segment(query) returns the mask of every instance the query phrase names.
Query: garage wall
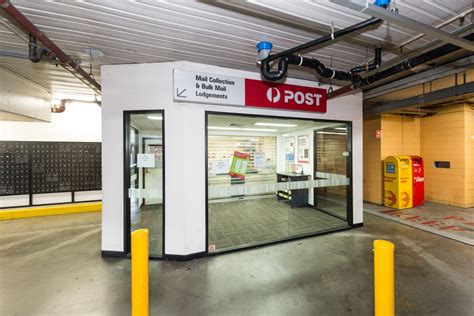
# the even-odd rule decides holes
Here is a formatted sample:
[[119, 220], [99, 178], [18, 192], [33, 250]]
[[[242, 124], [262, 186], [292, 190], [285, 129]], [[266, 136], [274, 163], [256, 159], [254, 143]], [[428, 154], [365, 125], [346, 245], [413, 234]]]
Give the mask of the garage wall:
[[66, 105], [66, 110], [62, 113], [51, 113], [51, 122], [29, 122], [7, 121], [0, 121], [0, 139], [6, 141], [60, 141], [83, 142], [101, 142], [101, 108], [94, 104], [73, 104]]
[[405, 117], [397, 115], [383, 114], [381, 122], [382, 135], [381, 152], [381, 159], [384, 160], [389, 156], [398, 155], [420, 155], [420, 118], [415, 118]]
[[[473, 171], [472, 162], [472, 151], [473, 141], [470, 137], [472, 134], [472, 111], [466, 105], [460, 105], [443, 109], [439, 114], [421, 119], [421, 153], [425, 163], [425, 197], [427, 200], [461, 207], [469, 207], [473, 206], [472, 199], [472, 175]], [[434, 168], [434, 161], [450, 161], [450, 169], [442, 168]]]
[[[24, 141], [77, 142], [101, 142], [101, 108], [94, 104], [70, 104], [66, 106], [66, 111], [62, 113], [51, 113], [51, 122], [0, 121], [0, 140], [7, 141]], [[72, 197], [70, 192], [55, 193], [34, 194], [33, 199], [33, 204], [68, 203], [72, 202]], [[29, 195], [0, 196], [0, 207], [4, 207], [29, 206]], [[86, 192], [76, 192], [75, 201], [97, 200], [101, 199], [101, 191], [88, 191]]]
[[466, 146], [465, 161], [465, 168], [466, 172], [465, 177], [465, 201], [466, 207], [474, 207], [474, 142], [474, 106], [466, 106], [464, 110], [465, 130], [465, 142]]
[[50, 105], [52, 96], [50, 92], [34, 83], [5, 69], [0, 68], [0, 119], [4, 120], [21, 121], [35, 121], [37, 120], [49, 122], [51, 119]]
[[[383, 205], [383, 179], [382, 168], [384, 159], [390, 155], [419, 155], [423, 157], [425, 166], [425, 200], [467, 208], [474, 206], [474, 147], [474, 111], [471, 105], [455, 105], [443, 109], [436, 115], [419, 119], [387, 114], [377, 117], [364, 119], [364, 201]], [[434, 168], [434, 161], [448, 161], [452, 164], [450, 169]], [[381, 139], [374, 138], [376, 129], [381, 129], [382, 133]]]
[[[388, 156], [397, 155], [420, 155], [420, 119], [388, 114], [383, 114], [380, 116], [369, 118], [364, 120], [364, 201], [379, 204], [383, 204], [383, 162]], [[377, 139], [375, 135], [376, 130], [381, 130], [381, 138]]]
[[381, 139], [376, 137], [376, 131], [381, 129], [381, 117], [379, 116], [364, 119], [363, 130], [363, 146], [364, 150], [363, 169], [363, 184], [364, 188], [363, 195], [364, 201], [379, 204], [383, 204], [382, 196], [383, 192], [382, 173], [381, 144]]

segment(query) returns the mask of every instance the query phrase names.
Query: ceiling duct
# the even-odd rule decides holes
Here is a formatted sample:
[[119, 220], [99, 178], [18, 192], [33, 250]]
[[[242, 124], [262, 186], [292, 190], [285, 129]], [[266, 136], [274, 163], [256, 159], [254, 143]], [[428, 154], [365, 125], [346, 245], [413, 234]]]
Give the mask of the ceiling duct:
[[[334, 32], [334, 29], [330, 34], [286, 50], [275, 54], [271, 55], [272, 44], [268, 42], [261, 42], [257, 44], [258, 55], [258, 59], [261, 65], [261, 72], [264, 78], [271, 81], [277, 81], [283, 79], [287, 74], [289, 64], [307, 67], [315, 70], [321, 77], [345, 81], [349, 81], [358, 86], [362, 85], [362, 77], [356, 73], [359, 72], [373, 70], [380, 67], [381, 59], [381, 48], [376, 48], [374, 62], [363, 66], [357, 66], [348, 71], [335, 70], [327, 67], [317, 59], [311, 58], [307, 58], [294, 54], [306, 49], [317, 46], [360, 31], [366, 30], [370, 27], [379, 27], [384, 21], [379, 18], [373, 17], [369, 19], [343, 29]], [[390, 0], [376, 0], [374, 4], [387, 10]], [[271, 70], [271, 62], [279, 58], [277, 70]]]
[[[429, 63], [445, 55], [461, 50], [461, 48], [453, 44], [446, 44], [444, 45], [412, 58], [409, 58], [400, 63], [380, 72], [362, 79], [362, 86], [366, 86], [408, 70], [411, 70], [421, 65]], [[349, 92], [360, 87], [360, 86], [353, 84], [341, 88], [333, 92], [330, 97], [335, 97]], [[474, 32], [462, 38], [468, 41], [474, 41]], [[467, 56], [473, 55], [473, 53], [468, 51]]]
[[[353, 33], [372, 27], [381, 25], [383, 21], [377, 18], [371, 18], [364, 21], [344, 29], [332, 33], [317, 39], [289, 49], [273, 55], [270, 54], [272, 46], [269, 42], [260, 42], [257, 46], [261, 67], [261, 72], [264, 78], [271, 81], [277, 81], [282, 79], [287, 75], [288, 65], [293, 64], [314, 69], [319, 75], [326, 78], [352, 82], [356, 83], [360, 82], [361, 77], [355, 73], [365, 70], [358, 67], [353, 68], [352, 71], [342, 71], [329, 68], [316, 59], [312, 58], [306, 58], [299, 55], [294, 55], [294, 53], [328, 42], [347, 35]], [[381, 49], [377, 48], [375, 52], [379, 57], [375, 59], [374, 64], [368, 66], [367, 69], [377, 69], [380, 65], [381, 57]], [[278, 66], [278, 70], [271, 71], [270, 63], [279, 58]], [[266, 54], [262, 54], [263, 49], [267, 50]]]

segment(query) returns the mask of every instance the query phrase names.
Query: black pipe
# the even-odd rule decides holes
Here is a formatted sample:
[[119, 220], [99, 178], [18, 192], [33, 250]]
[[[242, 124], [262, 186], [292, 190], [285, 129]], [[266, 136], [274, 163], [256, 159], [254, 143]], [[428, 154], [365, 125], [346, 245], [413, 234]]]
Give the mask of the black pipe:
[[[406, 70], [412, 69], [420, 65], [453, 52], [460, 50], [461, 48], [455, 45], [451, 44], [446, 44], [437, 48], [412, 58], [407, 59], [399, 64], [393, 66], [380, 72], [366, 78], [362, 79], [362, 85], [368, 85], [378, 81], [394, 75]], [[474, 41], [474, 33], [471, 33], [463, 38], [470, 41]]]
[[271, 63], [262, 61], [260, 67], [261, 68], [261, 72], [266, 79], [272, 81], [277, 81], [281, 79], [286, 75], [288, 68], [288, 58], [286, 57], [282, 57], [284, 58], [280, 58], [278, 65], [278, 70], [272, 71], [270, 69], [270, 64]]
[[[289, 49], [276, 54], [272, 55], [261, 61], [261, 72], [264, 78], [271, 81], [276, 81], [281, 79], [286, 76], [289, 56], [294, 53], [329, 41], [366, 28], [370, 26], [377, 25], [383, 23], [381, 19], [373, 17], [369, 19], [356, 24], [349, 27], [324, 36], [317, 39]], [[311, 67], [315, 69], [320, 73], [328, 74], [328, 69], [316, 59], [315, 62], [311, 62], [312, 66]], [[278, 65], [278, 70], [272, 71], [270, 69], [270, 61], [280, 58]], [[332, 77], [332, 69], [331, 73], [328, 77]], [[342, 74], [338, 74], [338, 76], [343, 76]]]
[[380, 47], [376, 47], [378, 48], [375, 48], [375, 55], [374, 62], [371, 64], [362, 65], [351, 68], [349, 72], [354, 73], [356, 73], [364, 71], [370, 71], [379, 68], [381, 63], [381, 53], [382, 49]]
[[302, 57], [302, 56], [291, 55], [286, 57], [288, 59], [288, 63], [291, 64], [302, 66], [314, 69], [320, 76], [326, 78], [339, 80], [344, 81], [359, 81], [361, 76], [352, 73], [333, 69], [327, 67], [318, 60], [317, 59], [309, 58]]
[[300, 45], [286, 50], [273, 55], [271, 55], [265, 60], [271, 61], [300, 51], [309, 48], [326, 42], [346, 35], [366, 28], [375, 25], [383, 23], [381, 19], [373, 17], [369, 19], [356, 24], [351, 26], [344, 29], [339, 30], [331, 34], [326, 35], [314, 40]]
[[[422, 64], [425, 64], [442, 56], [462, 49], [457, 46], [452, 44], [446, 44], [437, 48], [415, 57], [411, 58], [371, 76], [364, 78], [357, 81], [353, 81], [352, 84], [343, 87], [335, 91], [330, 97], [342, 95], [360, 87], [369, 85], [402, 72], [413, 68]], [[470, 41], [474, 41], [474, 33], [470, 33], [462, 38]], [[406, 78], [409, 75], [403, 75], [397, 79]], [[474, 55], [473, 53], [468, 53], [465, 55], [469, 56]]]
[[38, 50], [36, 40], [36, 38], [30, 34], [29, 37], [29, 57], [30, 61], [36, 63], [40, 62], [43, 58], [45, 56], [49, 54], [49, 52], [46, 48], [42, 48]]

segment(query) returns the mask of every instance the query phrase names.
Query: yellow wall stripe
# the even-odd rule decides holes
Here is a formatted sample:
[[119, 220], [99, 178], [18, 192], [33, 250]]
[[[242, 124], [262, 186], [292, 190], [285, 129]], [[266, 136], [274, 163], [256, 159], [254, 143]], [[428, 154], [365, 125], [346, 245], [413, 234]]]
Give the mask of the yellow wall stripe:
[[34, 217], [43, 216], [57, 215], [79, 213], [88, 212], [92, 212], [101, 211], [102, 207], [102, 202], [94, 202], [92, 203], [85, 203], [67, 204], [46, 206], [26, 208], [22, 208], [8, 209], [0, 210], [0, 220], [8, 220], [13, 219]]

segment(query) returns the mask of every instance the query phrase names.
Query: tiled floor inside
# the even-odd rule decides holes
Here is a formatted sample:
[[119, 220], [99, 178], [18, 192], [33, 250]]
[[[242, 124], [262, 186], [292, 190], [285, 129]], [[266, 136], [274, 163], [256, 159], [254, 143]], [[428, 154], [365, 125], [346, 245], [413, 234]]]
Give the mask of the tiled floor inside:
[[372, 204], [364, 203], [364, 210], [365, 212], [399, 222], [403, 224], [427, 231], [436, 234], [463, 242], [474, 246], [474, 208], [462, 208], [429, 202], [425, 202], [425, 205], [413, 208], [400, 210]]
[[163, 252], [163, 236], [162, 223], [163, 219], [162, 215], [163, 211], [162, 204], [153, 204], [149, 205], [143, 205], [140, 207], [132, 207], [131, 212], [131, 232], [141, 228], [145, 228], [149, 229], [149, 252], [150, 256], [161, 257]]
[[310, 207], [304, 207], [292, 208], [285, 202], [277, 202], [274, 196], [266, 198], [209, 204], [209, 245], [214, 246], [217, 251], [224, 249], [273, 241], [300, 235], [308, 234], [338, 228], [347, 227], [347, 222], [336, 217]]

